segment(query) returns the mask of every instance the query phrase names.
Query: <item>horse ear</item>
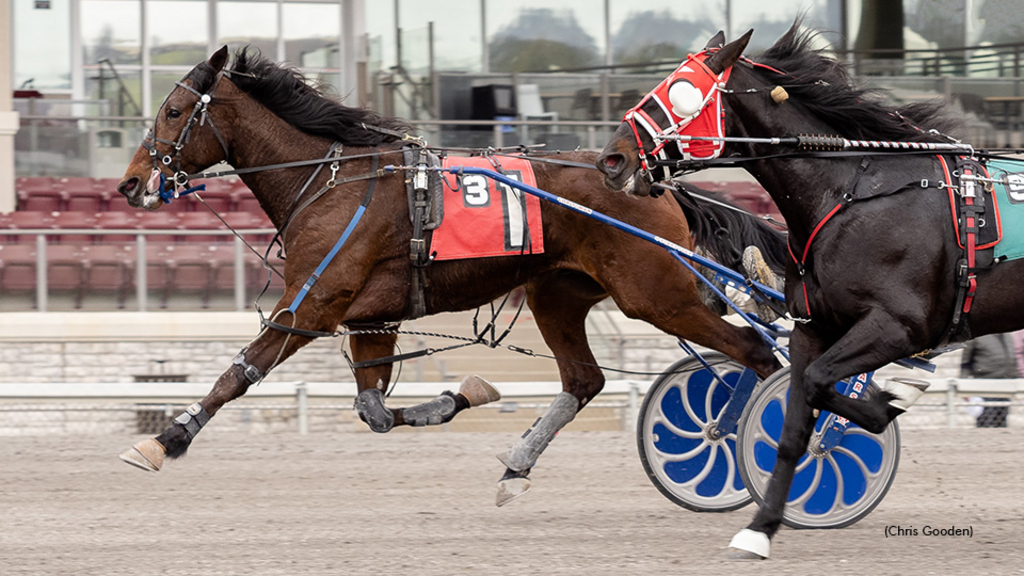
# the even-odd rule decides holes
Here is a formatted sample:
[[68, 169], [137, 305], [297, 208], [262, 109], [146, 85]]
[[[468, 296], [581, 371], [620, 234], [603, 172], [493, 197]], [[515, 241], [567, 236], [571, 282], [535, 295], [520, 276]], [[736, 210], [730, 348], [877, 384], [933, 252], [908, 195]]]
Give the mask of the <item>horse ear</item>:
[[752, 28], [740, 38], [722, 47], [721, 49], [705, 60], [705, 64], [716, 74], [720, 74], [725, 70], [733, 65], [739, 58], [748, 44], [753, 32]]
[[707, 42], [704, 48], [706, 49], [711, 48], [717, 48], [723, 46], [725, 43], [725, 36], [724, 31], [720, 30]]
[[224, 67], [228, 58], [228, 48], [225, 44], [209, 58], [208, 63], [216, 72], [220, 72]]

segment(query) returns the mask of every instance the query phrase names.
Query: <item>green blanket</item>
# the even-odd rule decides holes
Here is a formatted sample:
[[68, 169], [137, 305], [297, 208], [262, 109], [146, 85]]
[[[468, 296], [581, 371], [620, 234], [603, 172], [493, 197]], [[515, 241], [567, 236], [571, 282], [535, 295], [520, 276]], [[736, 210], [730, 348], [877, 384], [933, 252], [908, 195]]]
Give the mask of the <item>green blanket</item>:
[[995, 184], [994, 189], [998, 204], [1000, 215], [1002, 234], [1002, 239], [994, 248], [993, 256], [997, 259], [1015, 259], [1024, 257], [1024, 162], [1020, 161], [992, 160], [987, 163], [987, 168], [992, 178], [1009, 180], [1009, 185]]

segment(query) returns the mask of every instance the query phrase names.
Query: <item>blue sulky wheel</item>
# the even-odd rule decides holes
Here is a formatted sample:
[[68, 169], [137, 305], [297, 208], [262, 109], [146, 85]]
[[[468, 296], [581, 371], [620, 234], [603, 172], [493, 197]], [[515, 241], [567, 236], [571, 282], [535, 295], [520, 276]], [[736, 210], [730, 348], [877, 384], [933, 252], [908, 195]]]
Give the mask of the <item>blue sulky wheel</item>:
[[[738, 509], [750, 503], [751, 499], [738, 472], [736, 464], [736, 432], [715, 439], [709, 432], [731, 396], [731, 390], [723, 385], [695, 358], [690, 356], [674, 364], [655, 380], [645, 397], [638, 419], [637, 438], [640, 459], [649, 478], [661, 493], [679, 506], [695, 511], [724, 512]], [[711, 353], [704, 356], [706, 362], [714, 368], [726, 383], [734, 387], [744, 367], [723, 354]]]
[[[822, 413], [816, 422], [807, 453], [799, 461], [784, 513], [783, 523], [794, 528], [839, 528], [851, 525], [870, 513], [884, 497], [895, 478], [900, 454], [900, 437], [897, 422], [892, 422], [882, 434], [872, 434], [851, 423], [835, 446], [824, 452], [816, 448], [831, 413]], [[738, 461], [740, 472], [755, 501], [761, 504], [774, 466], [786, 408], [790, 379], [790, 368], [786, 367], [767, 378], [753, 395], [739, 423], [737, 433], [740, 439]], [[836, 388], [846, 387], [846, 382], [840, 382]]]

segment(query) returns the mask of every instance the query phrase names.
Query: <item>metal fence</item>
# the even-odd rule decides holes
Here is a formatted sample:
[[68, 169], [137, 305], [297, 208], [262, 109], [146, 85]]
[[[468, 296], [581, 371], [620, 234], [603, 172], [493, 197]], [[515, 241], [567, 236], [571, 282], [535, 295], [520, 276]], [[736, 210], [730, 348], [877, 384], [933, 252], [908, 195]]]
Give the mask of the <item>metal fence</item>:
[[[77, 397], [46, 396], [48, 384], [0, 385], [0, 436], [96, 434], [159, 434], [190, 403], [201, 396], [205, 385], [190, 383], [130, 384], [52, 384], [63, 392], [82, 386], [83, 392]], [[209, 428], [221, 432], [273, 433], [278, 432], [316, 433], [363, 432], [367, 430], [353, 410], [354, 383], [322, 383], [265, 383], [241, 400], [225, 406]], [[951, 380], [937, 383], [940, 391], [929, 393], [898, 421], [903, 429], [993, 427], [1024, 428], [1024, 393], [1017, 388], [1022, 381], [1010, 380], [986, 389], [985, 381]], [[546, 408], [561, 386], [558, 382], [498, 384], [506, 395], [501, 401], [472, 410], [435, 429], [443, 431], [524, 431]], [[605, 392], [585, 408], [571, 425], [577, 430], [634, 430], [643, 397], [651, 382], [616, 380], [607, 383]], [[388, 401], [391, 407], [408, 406], [432, 398], [450, 385], [442, 383], [408, 383]], [[138, 388], [134, 398], [125, 391]]]
[[[153, 254], [147, 248], [151, 237], [217, 236], [233, 240], [233, 260], [231, 267], [233, 278], [233, 310], [246, 310], [250, 308], [251, 282], [246, 276], [247, 262], [263, 256], [252, 252], [238, 235], [244, 237], [273, 235], [274, 229], [207, 230], [161, 229], [58, 229], [0, 229], [0, 242], [11, 236], [34, 236], [35, 258], [34, 264], [35, 284], [32, 290], [35, 310], [42, 312], [50, 310], [51, 290], [48, 272], [50, 268], [49, 246], [57, 245], [49, 242], [48, 237], [59, 236], [63, 238], [69, 236], [80, 237], [90, 246], [104, 245], [98, 239], [105, 236], [131, 236], [135, 237], [134, 243], [114, 242], [109, 244], [132, 249], [136, 261], [129, 266], [133, 271], [132, 282], [125, 288], [134, 295], [132, 310], [145, 311], [151, 308], [149, 291], [163, 287], [152, 286], [147, 276]], [[0, 252], [0, 263], [9, 266], [11, 262], [3, 262], [4, 253]], [[109, 308], [115, 304], [114, 300], [108, 298]], [[257, 245], [256, 250], [262, 250], [265, 246]], [[1, 274], [5, 266], [0, 266]], [[88, 286], [81, 286], [82, 291]]]

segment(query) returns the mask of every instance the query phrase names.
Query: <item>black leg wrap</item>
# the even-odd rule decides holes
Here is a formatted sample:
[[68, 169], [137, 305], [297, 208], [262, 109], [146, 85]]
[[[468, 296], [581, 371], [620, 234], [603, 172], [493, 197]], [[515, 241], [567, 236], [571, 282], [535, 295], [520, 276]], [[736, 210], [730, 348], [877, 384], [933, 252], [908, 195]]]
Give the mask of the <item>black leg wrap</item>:
[[[411, 407], [402, 409], [402, 418], [405, 423], [415, 427], [441, 424], [450, 421], [459, 410], [457, 399], [451, 392], [446, 391], [441, 395], [428, 402]], [[463, 404], [468, 405], [468, 402], [463, 399]]]
[[188, 407], [185, 412], [178, 416], [174, 421], [184, 428], [190, 442], [201, 429], [209, 420], [210, 416], [200, 404], [197, 402]]
[[354, 405], [361, 419], [366, 422], [372, 431], [379, 433], [388, 432], [394, 425], [394, 414], [385, 406], [383, 392], [375, 387], [360, 392], [356, 398]]

